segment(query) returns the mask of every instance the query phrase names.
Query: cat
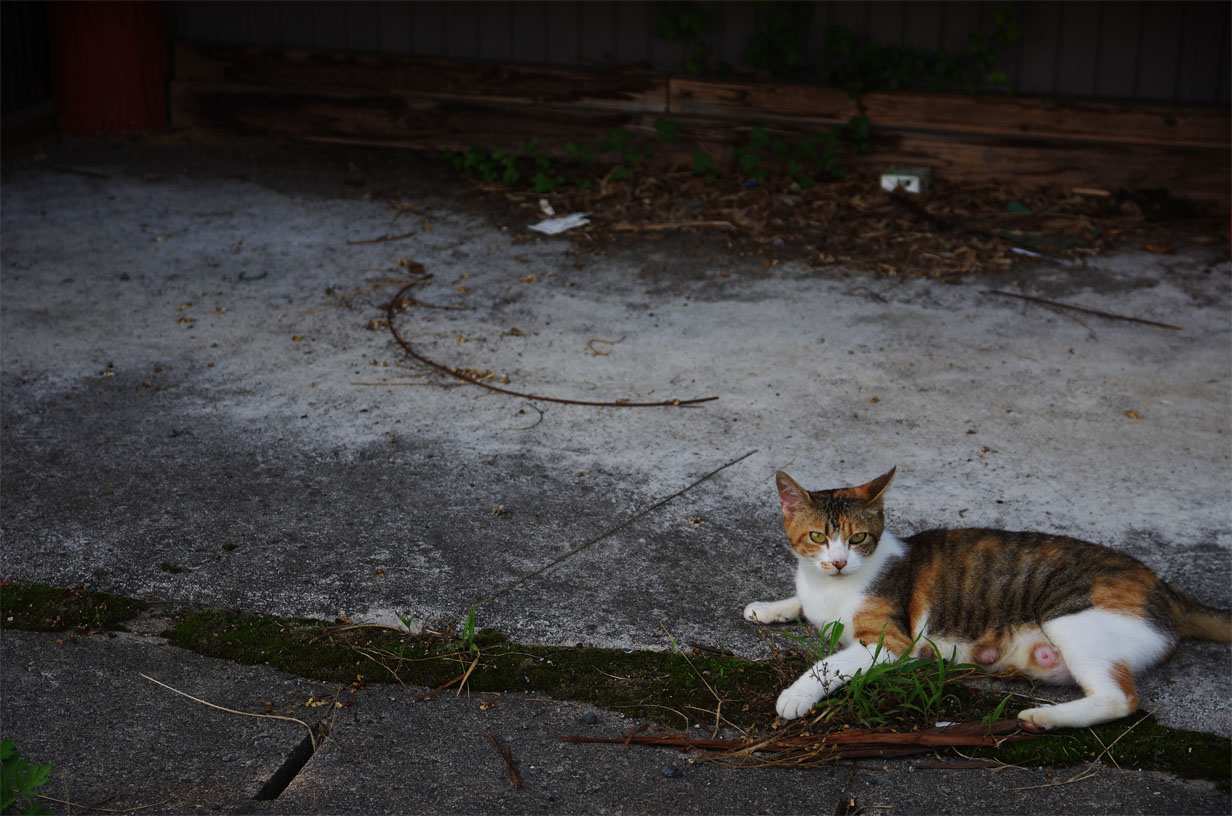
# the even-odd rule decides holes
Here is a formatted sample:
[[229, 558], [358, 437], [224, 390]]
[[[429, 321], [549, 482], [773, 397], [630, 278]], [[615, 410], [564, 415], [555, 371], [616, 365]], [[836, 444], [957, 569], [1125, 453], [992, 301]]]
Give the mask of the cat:
[[814, 665], [777, 698], [776, 711], [784, 719], [800, 718], [859, 671], [906, 654], [976, 664], [995, 672], [1013, 672], [1054, 684], [1078, 684], [1087, 695], [1082, 699], [1021, 710], [1017, 717], [1028, 731], [1087, 726], [1123, 717], [1138, 709], [1133, 675], [1169, 656], [1179, 636], [1232, 643], [1232, 612], [1210, 608], [1164, 582], [1139, 560], [1103, 546], [1059, 535], [979, 529], [929, 530], [901, 540], [885, 530], [883, 500], [896, 469], [857, 487], [809, 492], [780, 470], [776, 477], [785, 530], [797, 560], [796, 595], [782, 601], [749, 603], [743, 614], [747, 620], [770, 624], [804, 618], [819, 628], [834, 620], [843, 624], [838, 649]]

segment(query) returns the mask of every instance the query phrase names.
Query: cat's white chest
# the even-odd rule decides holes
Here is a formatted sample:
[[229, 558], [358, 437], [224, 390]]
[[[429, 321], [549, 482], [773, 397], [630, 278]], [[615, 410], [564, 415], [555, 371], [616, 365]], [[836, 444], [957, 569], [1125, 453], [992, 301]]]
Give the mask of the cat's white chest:
[[900, 555], [905, 551], [905, 546], [891, 534], [886, 533], [872, 558], [867, 560], [857, 574], [839, 577], [831, 575], [803, 561], [799, 562], [796, 577], [796, 592], [801, 604], [803, 616], [816, 627], [820, 628], [832, 621], [840, 621], [844, 627], [843, 642], [850, 642], [853, 616], [866, 599], [868, 588], [890, 559]]
[[836, 578], [825, 574], [814, 568], [801, 564], [798, 569], [796, 579], [797, 596], [800, 600], [804, 617], [812, 624], [819, 628], [832, 621], [842, 621], [845, 630], [850, 630], [853, 616], [866, 596], [865, 591], [868, 582], [859, 576]]

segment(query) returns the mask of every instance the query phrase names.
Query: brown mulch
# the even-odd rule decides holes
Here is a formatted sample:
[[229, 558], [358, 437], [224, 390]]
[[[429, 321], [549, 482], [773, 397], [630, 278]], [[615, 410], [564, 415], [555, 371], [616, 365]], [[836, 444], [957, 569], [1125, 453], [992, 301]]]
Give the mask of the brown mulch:
[[993, 183], [978, 186], [939, 184], [921, 194], [882, 191], [875, 177], [852, 174], [841, 180], [820, 182], [806, 190], [783, 178], [743, 187], [730, 180], [706, 180], [686, 171], [642, 175], [626, 182], [601, 181], [590, 191], [565, 186], [547, 195], [489, 187], [526, 211], [527, 219], [542, 218], [537, 201], [546, 197], [558, 213], [591, 212], [591, 225], [564, 233], [577, 241], [596, 246], [652, 241], [686, 233], [727, 241], [735, 251], [765, 256], [767, 265], [791, 258], [817, 267], [831, 265], [893, 277], [927, 277], [955, 283], [965, 275], [1008, 270], [1020, 262], [1081, 259], [1115, 246], [1131, 246], [1162, 254], [1172, 253], [1177, 241], [1227, 245], [1227, 222], [1221, 217], [1168, 197], [1166, 191], [1075, 192], [1056, 188], [1025, 188]]

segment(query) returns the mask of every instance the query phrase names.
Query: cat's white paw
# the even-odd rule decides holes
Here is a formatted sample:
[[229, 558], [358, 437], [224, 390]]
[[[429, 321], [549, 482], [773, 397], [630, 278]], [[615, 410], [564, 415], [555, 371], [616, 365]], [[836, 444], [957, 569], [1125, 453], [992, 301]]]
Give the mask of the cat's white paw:
[[776, 622], [771, 616], [771, 609], [774, 605], [773, 603], [757, 602], [747, 604], [743, 611], [743, 618], [749, 621], [765, 623], [771, 623]]
[[764, 602], [756, 602], [748, 604], [744, 609], [743, 614], [744, 619], [755, 622], [766, 624], [795, 620], [801, 614], [801, 606], [797, 599], [793, 598], [784, 601]]
[[819, 684], [808, 685], [797, 682], [782, 692], [779, 696], [776, 703], [776, 710], [779, 716], [788, 720], [795, 719], [807, 714], [824, 695]]

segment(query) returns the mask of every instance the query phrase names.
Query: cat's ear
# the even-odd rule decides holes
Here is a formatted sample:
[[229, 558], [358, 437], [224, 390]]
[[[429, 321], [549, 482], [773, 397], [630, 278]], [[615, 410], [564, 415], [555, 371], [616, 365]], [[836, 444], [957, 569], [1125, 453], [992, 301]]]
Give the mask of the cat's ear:
[[893, 479], [896, 471], [895, 467], [870, 482], [852, 489], [856, 498], [867, 504], [874, 504], [881, 499]]
[[779, 470], [776, 474], [776, 481], [783, 515], [787, 519], [811, 506], [811, 500], [807, 491], [799, 485], [785, 472]]

